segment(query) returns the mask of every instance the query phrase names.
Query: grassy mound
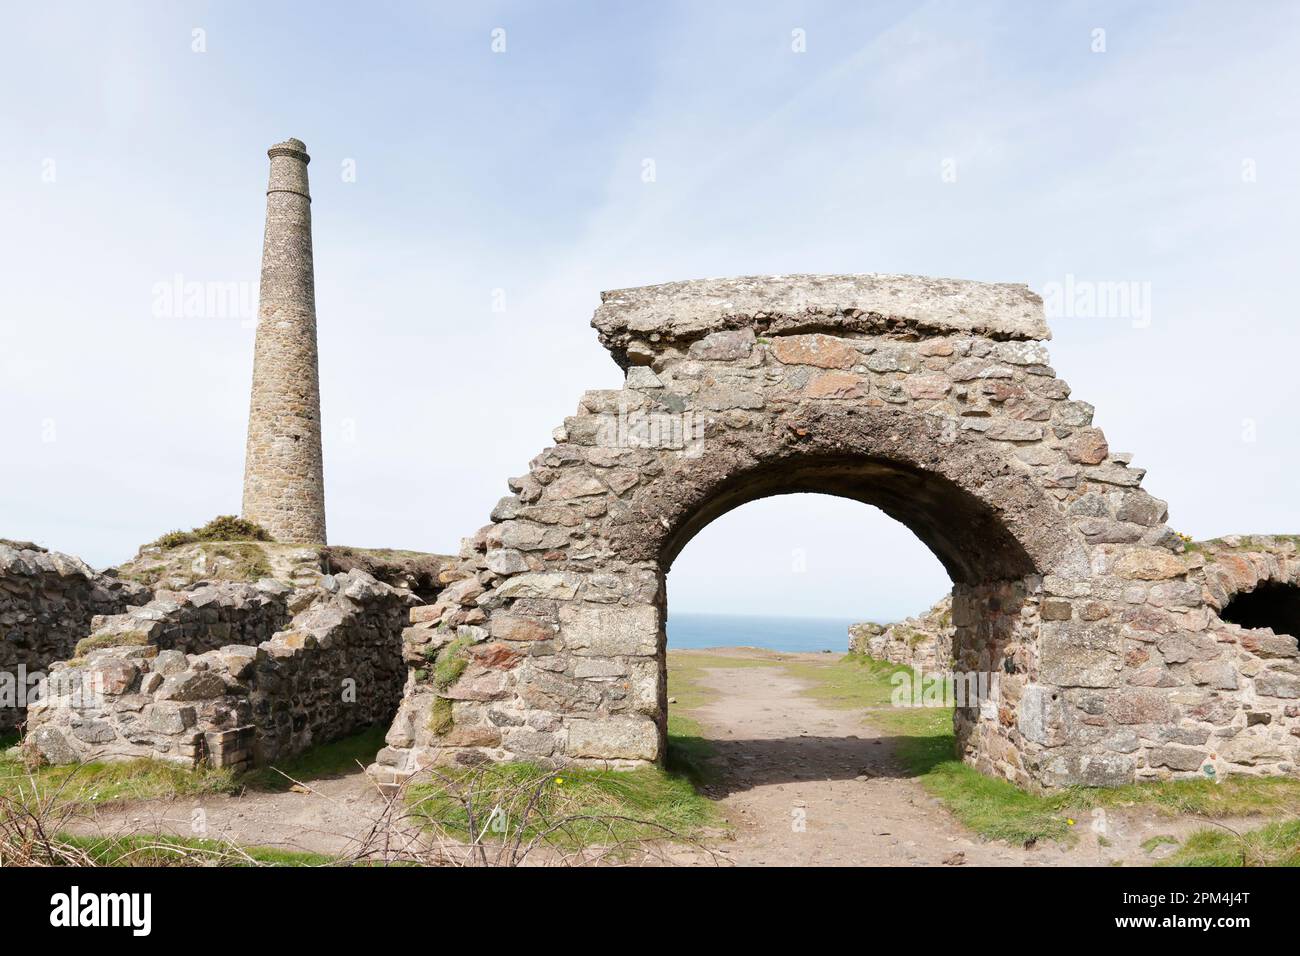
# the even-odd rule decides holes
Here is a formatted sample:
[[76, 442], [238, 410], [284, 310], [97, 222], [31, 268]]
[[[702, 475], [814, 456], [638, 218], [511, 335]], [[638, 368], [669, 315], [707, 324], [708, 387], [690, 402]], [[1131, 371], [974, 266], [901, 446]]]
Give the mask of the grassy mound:
[[215, 518], [205, 525], [187, 532], [175, 530], [161, 536], [152, 544], [164, 549], [168, 549], [202, 541], [262, 541], [269, 542], [274, 540], [264, 528], [253, 522], [231, 515], [223, 515]]

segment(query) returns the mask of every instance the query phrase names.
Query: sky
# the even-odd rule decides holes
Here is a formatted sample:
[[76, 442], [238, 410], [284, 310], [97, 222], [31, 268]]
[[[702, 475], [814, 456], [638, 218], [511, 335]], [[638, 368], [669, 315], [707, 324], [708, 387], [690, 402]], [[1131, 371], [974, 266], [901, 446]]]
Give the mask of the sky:
[[[618, 387], [622, 377], [588, 324], [602, 289], [737, 274], [898, 272], [1028, 284], [1049, 297], [1053, 367], [1096, 412], [1113, 450], [1133, 452], [1150, 492], [1169, 501], [1171, 526], [1195, 537], [1299, 529], [1295, 287], [1300, 201], [1300, 5], [1281, 3], [459, 3], [9, 3], [0, 13], [0, 533], [112, 565], [161, 533], [239, 510], [269, 144], [298, 136], [311, 154], [327, 513], [333, 543], [454, 552], [589, 389]], [[685, 549], [669, 577], [674, 609], [888, 619], [924, 609], [949, 586], [937, 561], [903, 528], [862, 504], [804, 495], [754, 502], [714, 522]], [[176, 282], [239, 290], [227, 306], [192, 315], [165, 300]], [[1127, 293], [1096, 305], [1087, 295], [1109, 289]]]

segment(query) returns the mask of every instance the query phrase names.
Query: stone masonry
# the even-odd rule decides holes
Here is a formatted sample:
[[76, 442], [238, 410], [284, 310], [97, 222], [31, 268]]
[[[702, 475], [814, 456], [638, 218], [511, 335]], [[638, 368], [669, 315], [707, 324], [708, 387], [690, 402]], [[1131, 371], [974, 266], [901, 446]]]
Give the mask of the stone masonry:
[[326, 543], [311, 212], [307, 167], [310, 159], [301, 140], [290, 139], [269, 149], [270, 167], [260, 289], [259, 312], [247, 442], [242, 516], [263, 526], [277, 541]]
[[[158, 598], [147, 607], [103, 622], [74, 659], [53, 665], [45, 698], [32, 706], [25, 749], [40, 760], [55, 764], [148, 757], [194, 766], [200, 763], [239, 770], [274, 763], [392, 718], [408, 676], [401, 659], [401, 628], [416, 598], [358, 570], [324, 578], [320, 587], [293, 590], [269, 579], [254, 586], [224, 582]], [[284, 628], [267, 634], [273, 623], [287, 620], [289, 612], [296, 612]]]
[[393, 783], [434, 764], [519, 759], [548, 763], [634, 766], [663, 758], [666, 727], [665, 621], [668, 571], [681, 548], [715, 517], [756, 498], [795, 491], [834, 494], [877, 506], [909, 527], [938, 557], [951, 577], [954, 670], [991, 679], [987, 696], [956, 710], [959, 756], [984, 772], [1037, 788], [1230, 773], [1294, 773], [1300, 754], [1300, 674], [1295, 637], [1241, 628], [1218, 617], [1216, 602], [1252, 574], [1291, 573], [1292, 557], [1217, 568], [1166, 526], [1166, 504], [1142, 490], [1143, 472], [1110, 448], [1089, 404], [1074, 397], [1049, 364], [1041, 301], [1025, 287], [900, 276], [774, 276], [677, 283], [606, 293], [592, 323], [626, 376], [623, 388], [589, 392], [492, 512], [491, 523], [466, 540], [436, 602], [414, 609], [403, 647], [413, 675], [372, 775]]
[[97, 615], [116, 614], [131, 605], [144, 603], [150, 597], [146, 588], [98, 573], [75, 557], [26, 545], [16, 547], [0, 542], [0, 732], [12, 730], [26, 720], [26, 708], [22, 701], [54, 662], [68, 658]]
[[926, 674], [942, 675], [951, 672], [954, 628], [952, 624], [952, 603], [950, 597], [944, 597], [924, 614], [886, 625], [866, 623], [852, 625], [849, 629], [849, 649], [851, 653], [865, 654], [876, 659], [912, 668]]

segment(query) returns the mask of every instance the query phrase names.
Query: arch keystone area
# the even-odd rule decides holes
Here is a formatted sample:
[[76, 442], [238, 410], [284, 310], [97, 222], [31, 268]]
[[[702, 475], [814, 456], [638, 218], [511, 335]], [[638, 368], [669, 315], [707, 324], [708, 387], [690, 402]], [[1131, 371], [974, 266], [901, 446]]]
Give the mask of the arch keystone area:
[[1074, 399], [1048, 363], [1042, 301], [1025, 286], [903, 276], [747, 276], [606, 292], [591, 324], [626, 375], [623, 389], [590, 391], [492, 512], [491, 523], [468, 539], [437, 603], [413, 609], [403, 651], [411, 670], [400, 709], [371, 773], [390, 784], [435, 764], [521, 759], [542, 763], [629, 766], [661, 760], [666, 748], [666, 571], [691, 537], [718, 516], [757, 497], [818, 491], [873, 504], [909, 527], [937, 556], [953, 578], [954, 670], [983, 691], [955, 711], [959, 756], [984, 772], [1033, 788], [1119, 784], [1147, 778], [1293, 773], [1300, 756], [1300, 671], [1294, 639], [1269, 640], [1218, 617], [1230, 574], [1250, 559], [1231, 554], [1209, 564], [1166, 525], [1166, 505], [1140, 489], [1144, 472], [1110, 450], [1088, 403]]

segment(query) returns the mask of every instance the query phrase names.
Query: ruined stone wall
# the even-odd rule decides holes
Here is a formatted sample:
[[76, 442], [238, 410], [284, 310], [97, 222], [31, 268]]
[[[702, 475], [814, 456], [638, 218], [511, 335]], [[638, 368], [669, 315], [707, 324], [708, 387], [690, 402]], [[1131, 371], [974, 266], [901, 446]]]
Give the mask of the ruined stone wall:
[[954, 724], [963, 758], [987, 772], [1036, 788], [1227, 772], [1293, 773], [1297, 759], [1296, 721], [1284, 697], [1295, 663], [1222, 622], [1205, 596], [1205, 572], [1166, 523], [1166, 505], [1140, 489], [1144, 473], [1109, 447], [1088, 403], [1074, 399], [1049, 364], [1040, 301], [1024, 287], [888, 276], [793, 276], [680, 283], [608, 293], [592, 324], [627, 376], [620, 390], [588, 392], [526, 474], [513, 479], [486, 527], [464, 543], [455, 582], [412, 618], [404, 650], [416, 673], [372, 773], [381, 781], [396, 781], [436, 762], [513, 759], [626, 766], [663, 757], [666, 719], [663, 632], [667, 570], [690, 538], [720, 514], [761, 496], [820, 491], [874, 504], [909, 527], [935, 554], [953, 579], [953, 654], [958, 669], [990, 677], [990, 696], [958, 711]]
[[[293, 593], [289, 604], [302, 607], [287, 628], [256, 645], [232, 643], [190, 654], [155, 643], [127, 643], [88, 649], [83, 658], [54, 666], [47, 698], [33, 707], [25, 748], [51, 764], [147, 757], [194, 765], [201, 763], [240, 770], [277, 761], [390, 719], [396, 709], [408, 673], [401, 660], [401, 630], [414, 597], [381, 583], [362, 571], [325, 578], [321, 588]], [[154, 631], [155, 638], [203, 648], [213, 640], [178, 640], [177, 633], [165, 626]], [[243, 586], [224, 584], [214, 589], [231, 595]], [[255, 637], [256, 627], [241, 630], [243, 637]]]
[[290, 588], [272, 579], [254, 585], [240, 582], [201, 583], [182, 591], [159, 591], [149, 603], [119, 614], [93, 619], [89, 633], [75, 648], [80, 657], [94, 648], [127, 644], [152, 645], [160, 649], [198, 654], [232, 644], [257, 645], [288, 624]]
[[71, 657], [76, 642], [85, 636], [94, 616], [118, 613], [130, 605], [148, 601], [149, 593], [144, 587], [99, 574], [75, 557], [32, 547], [15, 548], [0, 542], [0, 732], [12, 730], [25, 720], [26, 710], [24, 703], [30, 679], [38, 678], [53, 662]]
[[942, 599], [923, 615], [908, 618], [886, 625], [867, 623], [851, 625], [849, 629], [849, 651], [928, 673], [945, 674], [951, 670], [953, 651], [952, 598], [948, 596]]

